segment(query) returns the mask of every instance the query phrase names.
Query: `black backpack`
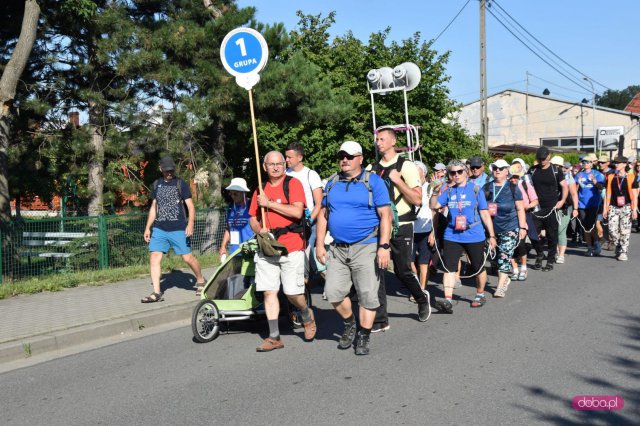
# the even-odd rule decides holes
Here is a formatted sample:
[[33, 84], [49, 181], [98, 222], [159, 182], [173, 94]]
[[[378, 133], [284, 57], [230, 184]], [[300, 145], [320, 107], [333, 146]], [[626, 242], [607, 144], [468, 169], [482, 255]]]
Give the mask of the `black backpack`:
[[[299, 222], [290, 224], [286, 227], [281, 227], [270, 230], [276, 239], [287, 233], [299, 233], [305, 242], [305, 244], [308, 243], [312, 232], [310, 218], [303, 214], [302, 218]], [[289, 204], [289, 186], [290, 182], [293, 178], [291, 176], [285, 175], [283, 185], [283, 191], [285, 198], [286, 204]], [[265, 181], [262, 186], [263, 190], [266, 188], [267, 182]]]

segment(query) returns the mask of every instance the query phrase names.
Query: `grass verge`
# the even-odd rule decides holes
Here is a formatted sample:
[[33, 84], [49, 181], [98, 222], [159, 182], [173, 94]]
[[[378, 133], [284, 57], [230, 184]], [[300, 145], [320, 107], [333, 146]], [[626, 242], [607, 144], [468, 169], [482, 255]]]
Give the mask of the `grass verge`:
[[[90, 271], [68, 272], [37, 277], [19, 281], [3, 283], [0, 287], [0, 299], [2, 299], [21, 294], [33, 294], [45, 291], [60, 291], [66, 288], [76, 287], [81, 285], [98, 286], [114, 282], [118, 282], [136, 278], [140, 278], [149, 275], [149, 265], [135, 265], [128, 267]], [[162, 260], [163, 272], [168, 272], [175, 269], [188, 267], [179, 256], [167, 256]], [[197, 256], [202, 268], [206, 268], [219, 265], [219, 258], [217, 254]]]

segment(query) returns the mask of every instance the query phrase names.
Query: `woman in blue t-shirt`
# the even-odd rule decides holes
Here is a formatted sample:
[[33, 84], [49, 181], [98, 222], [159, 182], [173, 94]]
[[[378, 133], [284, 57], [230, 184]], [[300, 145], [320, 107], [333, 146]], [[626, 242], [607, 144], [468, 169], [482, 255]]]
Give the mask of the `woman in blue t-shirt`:
[[526, 238], [528, 229], [522, 194], [518, 186], [508, 181], [509, 165], [505, 160], [499, 159], [491, 165], [493, 177], [493, 182], [488, 183], [485, 187], [489, 213], [492, 218], [494, 230], [497, 240], [498, 285], [494, 293], [494, 297], [504, 297], [511, 280], [509, 276], [511, 268], [511, 259], [515, 249], [521, 240]]
[[222, 262], [226, 258], [227, 252], [227, 243], [229, 243], [229, 253], [233, 253], [238, 249], [239, 245], [253, 237], [254, 233], [249, 224], [249, 210], [250, 200], [246, 195], [249, 191], [246, 182], [243, 178], [233, 178], [229, 186], [225, 188], [228, 191], [232, 201], [228, 206], [226, 213], [225, 229], [219, 252], [220, 257]]
[[482, 307], [486, 302], [484, 291], [486, 280], [486, 273], [484, 265], [485, 230], [482, 225], [484, 225], [489, 235], [489, 243], [492, 248], [497, 244], [484, 192], [468, 179], [469, 172], [464, 162], [457, 160], [452, 160], [447, 167], [447, 171], [451, 179], [451, 185], [440, 194], [440, 185], [436, 187], [430, 201], [430, 209], [437, 210], [444, 206], [448, 208], [446, 230], [445, 228], [442, 259], [445, 270], [443, 281], [445, 299], [436, 302], [435, 307], [441, 312], [452, 313], [452, 300], [454, 283], [459, 260], [463, 250], [467, 253], [473, 271], [479, 271], [476, 276], [477, 293], [470, 307]]

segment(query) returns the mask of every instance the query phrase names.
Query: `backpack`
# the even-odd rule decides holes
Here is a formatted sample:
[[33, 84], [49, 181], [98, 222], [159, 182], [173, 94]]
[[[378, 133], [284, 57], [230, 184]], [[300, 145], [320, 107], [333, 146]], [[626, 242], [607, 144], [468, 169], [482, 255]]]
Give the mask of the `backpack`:
[[[373, 200], [372, 189], [370, 183], [370, 177], [373, 172], [365, 169], [358, 178], [350, 179], [344, 179], [340, 173], [335, 173], [328, 178], [327, 183], [323, 191], [323, 197], [326, 207], [325, 212], [325, 216], [328, 222], [330, 209], [329, 206], [329, 194], [334, 185], [339, 182], [358, 183], [363, 183], [368, 191], [368, 206], [370, 209], [373, 205]], [[392, 222], [392, 238], [398, 230], [397, 223], [397, 210], [392, 208], [394, 219]], [[378, 231], [378, 226], [376, 226], [370, 235], [361, 240], [360, 242], [368, 239], [376, 235]], [[358, 242], [353, 244], [360, 243]]]
[[[270, 230], [277, 240], [280, 236], [290, 232], [300, 234], [306, 245], [308, 242], [312, 233], [310, 217], [305, 213], [299, 222], [293, 223], [285, 227], [281, 227]], [[283, 191], [286, 203], [289, 204], [289, 183], [294, 178], [285, 174], [283, 184]], [[262, 186], [263, 190], [266, 188], [267, 182], [265, 181]]]
[[[184, 200], [182, 196], [182, 186], [183, 180], [175, 176], [176, 182], [176, 186], [178, 193], [184, 212], [186, 221], [188, 220], [189, 214], [188, 210], [186, 207]], [[158, 178], [153, 182], [152, 186], [152, 190], [155, 196], [157, 196], [157, 188], [160, 182], [164, 178]], [[156, 202], [156, 210], [159, 208]]]
[[417, 218], [418, 208], [415, 206], [410, 204], [411, 210], [403, 215], [399, 215], [397, 209], [397, 204], [401, 201], [402, 193], [396, 198], [394, 188], [395, 186], [385, 174], [394, 169], [400, 173], [404, 163], [406, 161], [404, 157], [399, 156], [396, 163], [387, 167], [383, 167], [379, 162], [371, 166], [371, 171], [379, 176], [384, 182], [388, 190], [391, 208], [393, 215], [393, 227], [394, 231], [391, 236], [393, 236], [399, 227], [399, 222], [402, 221], [408, 222], [409, 221], [413, 221]]

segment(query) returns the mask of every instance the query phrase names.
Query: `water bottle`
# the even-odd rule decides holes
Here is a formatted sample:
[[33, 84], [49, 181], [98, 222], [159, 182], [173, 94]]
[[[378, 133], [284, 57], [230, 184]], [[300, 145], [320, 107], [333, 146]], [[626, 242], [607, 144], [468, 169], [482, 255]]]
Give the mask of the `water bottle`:
[[225, 253], [220, 256], [220, 262], [221, 264], [224, 263], [227, 257], [227, 254]]

